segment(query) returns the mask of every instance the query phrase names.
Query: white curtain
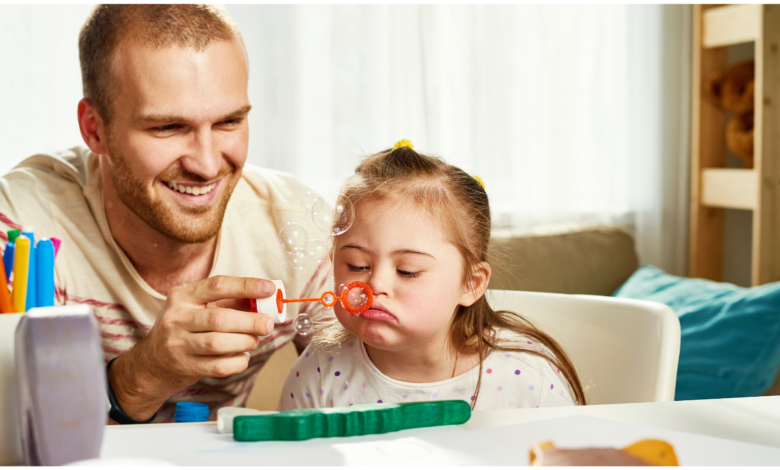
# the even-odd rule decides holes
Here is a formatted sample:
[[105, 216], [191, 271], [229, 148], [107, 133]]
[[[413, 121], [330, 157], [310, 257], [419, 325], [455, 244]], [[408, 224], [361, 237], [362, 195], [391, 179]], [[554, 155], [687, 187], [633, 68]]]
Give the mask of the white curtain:
[[[513, 5], [491, 6], [457, 5], [304, 5], [227, 5], [242, 29], [250, 57], [251, 136], [249, 162], [291, 172], [319, 192], [334, 191], [362, 156], [388, 148], [401, 138], [409, 138], [420, 152], [440, 156], [485, 180], [498, 227], [574, 221], [620, 224], [635, 232], [640, 259], [681, 275], [687, 271], [687, 191], [690, 12], [689, 6], [579, 5]], [[0, 82], [3, 112], [1, 132], [5, 151], [0, 167], [4, 171], [31, 152], [80, 144], [74, 110], [80, 94], [76, 38], [89, 6], [0, 6], [0, 47], [3, 70]]]

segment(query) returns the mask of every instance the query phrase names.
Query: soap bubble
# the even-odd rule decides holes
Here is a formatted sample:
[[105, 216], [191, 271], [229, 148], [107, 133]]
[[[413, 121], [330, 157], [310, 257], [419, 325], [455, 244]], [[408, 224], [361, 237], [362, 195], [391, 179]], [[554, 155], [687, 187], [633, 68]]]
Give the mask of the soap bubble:
[[[319, 229], [334, 236], [345, 233], [353, 224], [355, 212], [353, 203], [344, 195], [337, 193], [328, 193], [325, 197], [321, 197], [316, 200], [312, 207], [312, 220]], [[332, 200], [334, 205], [328, 204], [327, 200]]]
[[301, 206], [305, 212], [309, 213], [312, 209], [312, 207], [315, 202], [319, 197], [319, 196], [316, 192], [309, 190], [302, 197], [300, 202]]
[[359, 308], [365, 304], [367, 300], [367, 294], [362, 287], [353, 287], [347, 294], [347, 301], [350, 306], [355, 309]]
[[306, 336], [312, 333], [314, 329], [314, 325], [311, 319], [308, 314], [302, 313], [297, 315], [292, 324], [294, 328], [298, 335]]
[[282, 247], [289, 253], [291, 253], [296, 250], [300, 250], [303, 251], [308, 242], [308, 236], [303, 226], [294, 222], [290, 222], [283, 226], [279, 232], [279, 236]]
[[328, 293], [329, 294], [324, 295], [322, 299], [322, 301], [326, 304], [332, 304], [334, 300], [334, 296], [332, 294]]
[[318, 263], [320, 263], [326, 260], [328, 254], [328, 250], [327, 245], [323, 240], [317, 239], [310, 239], [306, 246], [306, 251], [310, 259]]
[[309, 256], [305, 250], [299, 249], [295, 249], [289, 253], [289, 259], [292, 266], [297, 269], [302, 269], [308, 265], [310, 260]]

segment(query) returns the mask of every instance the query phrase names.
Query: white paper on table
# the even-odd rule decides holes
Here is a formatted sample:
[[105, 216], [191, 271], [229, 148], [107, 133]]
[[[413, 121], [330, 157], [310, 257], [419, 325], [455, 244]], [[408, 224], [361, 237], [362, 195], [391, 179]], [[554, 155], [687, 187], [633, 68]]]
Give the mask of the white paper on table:
[[413, 429], [394, 433], [345, 438], [314, 439], [306, 441], [235, 442], [230, 434], [219, 434], [214, 424], [146, 426], [134, 432], [139, 426], [107, 426], [101, 458], [132, 456], [165, 460], [180, 465], [295, 465], [308, 466], [341, 465], [401, 466], [410, 465], [528, 465], [529, 448], [540, 441], [552, 440], [556, 446], [568, 448], [591, 447], [622, 447], [647, 438], [666, 440], [673, 446], [681, 465], [777, 465], [780, 460], [780, 448], [771, 447], [579, 415], [485, 429], [467, 430], [462, 426], [451, 426]]

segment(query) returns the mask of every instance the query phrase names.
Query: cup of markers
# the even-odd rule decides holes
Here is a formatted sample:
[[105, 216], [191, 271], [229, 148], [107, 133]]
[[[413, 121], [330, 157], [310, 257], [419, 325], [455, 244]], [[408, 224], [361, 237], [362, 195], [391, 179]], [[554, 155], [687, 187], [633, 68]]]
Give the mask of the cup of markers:
[[203, 422], [208, 421], [209, 409], [208, 405], [200, 403], [190, 402], [177, 402], [174, 417], [175, 422]]
[[54, 306], [55, 298], [55, 281], [54, 262], [60, 246], [60, 240], [55, 238], [47, 239], [41, 239], [36, 243], [33, 227], [24, 227], [20, 230], [12, 229], [7, 232], [8, 239], [3, 256], [3, 269], [0, 269], [0, 313], [23, 313], [32, 308]]

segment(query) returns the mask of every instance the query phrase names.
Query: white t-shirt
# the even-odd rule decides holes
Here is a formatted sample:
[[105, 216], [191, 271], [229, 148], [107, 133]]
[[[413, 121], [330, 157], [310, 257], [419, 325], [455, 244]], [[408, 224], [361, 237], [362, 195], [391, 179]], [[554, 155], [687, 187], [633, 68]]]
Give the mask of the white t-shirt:
[[[146, 336], [160, 314], [166, 298], [145, 282], [111, 234], [105, 213], [113, 209], [104, 205], [100, 158], [83, 147], [77, 147], [70, 150], [27, 158], [0, 179], [0, 251], [5, 250], [6, 229], [33, 226], [37, 239], [56, 237], [63, 241], [55, 262], [56, 305], [85, 304], [92, 306], [99, 326], [105, 361], [121, 355]], [[288, 222], [302, 223], [313, 237], [317, 232], [309, 214], [304, 211], [299, 201], [308, 189], [290, 174], [246, 165], [228, 203], [209, 276], [224, 275], [284, 280], [287, 295], [302, 298], [317, 297], [332, 284], [330, 263], [313, 263], [301, 270], [293, 268], [279, 242], [279, 229]], [[172, 420], [176, 401], [194, 401], [209, 404], [213, 420], [220, 406], [244, 406], [257, 375], [274, 352], [292, 340], [304, 346], [310, 340], [296, 335], [291, 323], [297, 312], [314, 307], [314, 304], [288, 304], [287, 321], [276, 325], [271, 335], [262, 338], [257, 349], [251, 352], [249, 366], [243, 373], [225, 378], [205, 378], [173, 395], [160, 410], [156, 422]]]
[[[432, 383], [412, 383], [399, 381], [385, 375], [371, 361], [361, 340], [354, 337], [338, 345], [309, 345], [293, 366], [284, 386], [278, 409], [282, 411], [305, 408], [343, 407], [361, 404], [394, 403], [461, 399], [471, 403], [475, 392], [479, 373], [479, 365], [454, 378]], [[484, 362], [479, 396], [474, 410], [484, 410], [554, 406], [571, 406], [575, 404], [570, 388], [564, 376], [545, 359], [526, 353], [491, 351]], [[534, 348], [526, 338], [514, 337]]]

